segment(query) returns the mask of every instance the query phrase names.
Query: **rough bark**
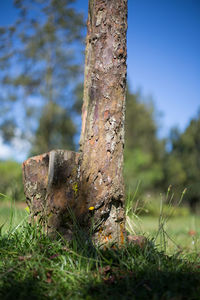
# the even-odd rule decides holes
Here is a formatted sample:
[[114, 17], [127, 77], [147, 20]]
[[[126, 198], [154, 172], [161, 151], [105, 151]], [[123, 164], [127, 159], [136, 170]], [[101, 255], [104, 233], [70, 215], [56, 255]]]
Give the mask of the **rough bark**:
[[88, 29], [86, 47], [84, 93], [84, 101], [82, 111], [82, 130], [80, 142], [80, 154], [69, 151], [59, 150], [54, 150], [48, 153], [28, 159], [23, 165], [24, 183], [26, 197], [32, 215], [37, 216], [50, 232], [57, 230], [65, 233], [69, 240], [73, 233], [73, 223], [70, 217], [71, 211], [81, 227], [96, 244], [114, 243], [123, 244], [125, 236], [124, 230], [125, 226], [124, 205], [123, 160], [124, 136], [125, 101], [126, 75], [126, 58], [127, 0], [89, 0]]
[[118, 241], [118, 243], [123, 243], [124, 235], [124, 200], [123, 167], [124, 129], [125, 105], [126, 69], [126, 58], [127, 54], [126, 43], [127, 17], [127, 0], [89, 0], [89, 7], [88, 21], [87, 25], [88, 29], [86, 45], [85, 72], [84, 91], [84, 101], [82, 111], [82, 130], [80, 142], [81, 156], [81, 172], [80, 183], [81, 197], [85, 191], [86, 209], [90, 206], [94, 207], [94, 223], [101, 224], [94, 235], [95, 240], [102, 242], [111, 241]]

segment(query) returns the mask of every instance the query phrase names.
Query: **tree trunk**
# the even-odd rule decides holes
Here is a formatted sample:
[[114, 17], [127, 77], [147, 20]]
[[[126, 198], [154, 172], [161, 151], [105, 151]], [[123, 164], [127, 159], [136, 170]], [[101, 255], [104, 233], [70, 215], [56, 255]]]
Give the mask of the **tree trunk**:
[[105, 0], [103, 1], [91, 0], [89, 2], [88, 27], [85, 64], [84, 99], [82, 111], [82, 130], [80, 142], [81, 158], [81, 196], [85, 193], [86, 207], [94, 207], [94, 219], [96, 224], [100, 223], [99, 229], [95, 235], [95, 240], [101, 238], [101, 241], [117, 241], [123, 244], [124, 216], [124, 198], [123, 165], [124, 131], [125, 105], [126, 73], [126, 58], [127, 54], [126, 43], [127, 17], [127, 0]]
[[80, 143], [80, 154], [62, 150], [55, 150], [39, 156], [28, 159], [23, 165], [23, 171], [25, 192], [32, 215], [39, 215], [42, 222], [46, 224], [50, 231], [55, 230], [61, 231], [71, 237], [73, 233], [73, 225], [69, 217], [70, 213], [74, 214], [75, 219], [86, 233], [91, 235], [92, 240], [98, 244], [113, 243], [124, 244], [124, 227], [125, 222], [124, 209], [123, 157], [124, 139], [125, 100], [126, 78], [126, 58], [127, 0], [89, 0], [88, 27], [85, 64], [84, 99], [82, 111], [82, 129]]

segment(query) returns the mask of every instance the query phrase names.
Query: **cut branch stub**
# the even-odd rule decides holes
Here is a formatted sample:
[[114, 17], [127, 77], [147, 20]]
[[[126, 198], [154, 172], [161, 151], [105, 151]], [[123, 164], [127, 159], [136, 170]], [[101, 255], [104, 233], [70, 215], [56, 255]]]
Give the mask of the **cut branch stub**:
[[78, 188], [79, 154], [71, 151], [63, 150], [52, 150], [54, 151], [30, 158], [23, 163], [23, 173], [24, 189], [28, 206], [29, 206], [31, 215], [36, 218], [46, 228], [48, 232], [54, 232], [59, 231], [70, 237], [73, 225], [71, 213], [72, 211], [76, 214], [76, 218], [80, 218], [83, 213], [84, 207], [86, 205], [82, 205], [82, 210], [79, 202], [77, 206], [78, 192]]

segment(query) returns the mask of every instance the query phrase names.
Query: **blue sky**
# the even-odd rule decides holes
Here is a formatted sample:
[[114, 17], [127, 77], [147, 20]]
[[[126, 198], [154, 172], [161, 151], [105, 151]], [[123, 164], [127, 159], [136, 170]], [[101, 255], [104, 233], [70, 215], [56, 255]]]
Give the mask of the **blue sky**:
[[[200, 0], [129, 0], [128, 15], [128, 76], [131, 88], [134, 91], [141, 90], [144, 96], [152, 96], [157, 109], [162, 115], [160, 121], [161, 127], [160, 132], [160, 136], [166, 136], [172, 126], [178, 126], [182, 131], [188, 124], [190, 119], [196, 116], [200, 105], [200, 4]], [[16, 17], [16, 13], [12, 5], [12, 0], [0, 0], [0, 25], [11, 24]], [[88, 0], [78, 0], [75, 6], [85, 14], [85, 18], [87, 18], [87, 12]]]
[[195, 116], [200, 105], [200, 6], [200, 0], [189, 0], [129, 0], [129, 20], [128, 43], [128, 72], [131, 84], [135, 90], [140, 86], [144, 93], [152, 95], [158, 110], [163, 112], [162, 125], [163, 123], [162, 134], [167, 134], [170, 127], [177, 125], [183, 130], [187, 125], [191, 117]]

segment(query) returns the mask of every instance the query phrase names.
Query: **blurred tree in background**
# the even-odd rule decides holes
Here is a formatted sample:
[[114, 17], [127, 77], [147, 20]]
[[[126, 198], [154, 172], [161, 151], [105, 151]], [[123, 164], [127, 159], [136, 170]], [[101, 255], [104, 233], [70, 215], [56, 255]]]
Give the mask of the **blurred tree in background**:
[[188, 126], [182, 134], [176, 127], [171, 130], [168, 142], [170, 146], [170, 150], [166, 151], [166, 140], [159, 139], [157, 135], [158, 127], [158, 123], [155, 116], [155, 109], [152, 103], [144, 101], [140, 93], [132, 94], [128, 87], [127, 94], [126, 123], [125, 158], [125, 164], [124, 168], [125, 182], [129, 193], [133, 195], [139, 182], [140, 183], [139, 194], [144, 195], [148, 193], [154, 193], [162, 192], [165, 194], [170, 184], [173, 185], [174, 201], [178, 202], [184, 189], [187, 188], [187, 192], [184, 197], [184, 203], [188, 204], [194, 213], [200, 205], [200, 186], [199, 182], [200, 178], [200, 112], [195, 119], [194, 117], [190, 122]]
[[70, 117], [61, 106], [54, 102], [50, 102], [45, 108], [39, 120], [39, 125], [37, 129], [35, 134], [34, 141], [31, 151], [30, 155], [36, 155], [39, 153], [43, 153], [51, 149], [58, 148], [62, 148], [70, 150], [74, 150], [75, 147], [73, 138], [76, 132], [76, 128], [74, 123]]
[[16, 22], [12, 26], [0, 28], [0, 37], [1, 41], [0, 56], [0, 66], [3, 71], [0, 76], [0, 84], [3, 92], [0, 99], [2, 110], [0, 125], [1, 131], [4, 141], [9, 142], [17, 135], [18, 139], [25, 139], [30, 141], [32, 148], [31, 153], [37, 154], [54, 148], [52, 147], [74, 149], [74, 136], [76, 132], [76, 127], [73, 118], [76, 114], [73, 111], [73, 91], [82, 78], [82, 60], [83, 32], [84, 24], [82, 15], [75, 11], [72, 5], [74, 0], [15, 0], [15, 5], [19, 12], [19, 16]]
[[159, 191], [163, 177], [163, 159], [165, 152], [165, 144], [163, 140], [159, 140], [157, 136], [157, 124], [155, 118], [155, 109], [152, 102], [145, 103], [139, 93], [134, 94], [130, 92], [128, 87], [127, 94], [126, 114], [125, 133], [125, 166], [124, 168], [125, 182], [130, 193], [134, 193], [138, 182], [140, 182], [140, 189], [142, 192]]
[[0, 200], [13, 200], [20, 201], [25, 200], [24, 192], [22, 182], [22, 176], [21, 165], [18, 163], [14, 161], [0, 161], [0, 194], [4, 194], [0, 196]]
[[164, 167], [164, 171], [166, 175], [165, 185], [170, 183], [174, 185], [174, 190], [177, 192], [183, 191], [187, 187], [187, 192], [185, 196], [185, 201], [187, 201], [193, 211], [196, 211], [197, 207], [200, 203], [200, 113], [198, 113], [197, 117], [192, 119], [189, 124], [183, 133], [181, 133], [176, 129], [171, 130], [171, 141], [172, 149], [167, 155]]

